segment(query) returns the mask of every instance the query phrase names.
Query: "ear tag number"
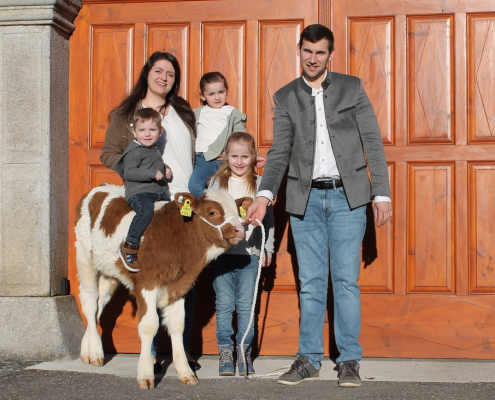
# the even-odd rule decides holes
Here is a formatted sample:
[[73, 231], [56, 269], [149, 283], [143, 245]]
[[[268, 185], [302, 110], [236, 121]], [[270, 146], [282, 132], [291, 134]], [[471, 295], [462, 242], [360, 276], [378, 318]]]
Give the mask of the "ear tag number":
[[192, 215], [192, 209], [190, 205], [191, 203], [189, 199], [186, 199], [184, 203], [184, 204], [180, 210], [180, 215], [188, 217], [191, 217]]
[[247, 212], [241, 205], [239, 208], [240, 215], [243, 220], [246, 217], [247, 213]]

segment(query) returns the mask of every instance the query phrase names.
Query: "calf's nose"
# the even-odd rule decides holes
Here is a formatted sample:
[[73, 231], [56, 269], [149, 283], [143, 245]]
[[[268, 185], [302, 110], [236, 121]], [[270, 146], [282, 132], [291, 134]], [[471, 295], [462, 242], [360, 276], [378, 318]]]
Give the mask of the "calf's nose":
[[236, 234], [236, 238], [245, 238], [246, 235], [245, 230], [243, 226], [233, 226], [234, 231]]

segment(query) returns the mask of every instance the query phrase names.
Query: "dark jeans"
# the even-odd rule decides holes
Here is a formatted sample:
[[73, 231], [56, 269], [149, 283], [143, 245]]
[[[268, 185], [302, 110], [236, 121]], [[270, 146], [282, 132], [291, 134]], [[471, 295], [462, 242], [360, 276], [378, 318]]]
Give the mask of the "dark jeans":
[[128, 199], [128, 203], [135, 212], [136, 214], [131, 222], [126, 240], [130, 244], [139, 246], [141, 241], [141, 237], [152, 219], [154, 214], [154, 203], [158, 201], [168, 201], [170, 199], [166, 192], [161, 194], [145, 192], [143, 193], [139, 193]]

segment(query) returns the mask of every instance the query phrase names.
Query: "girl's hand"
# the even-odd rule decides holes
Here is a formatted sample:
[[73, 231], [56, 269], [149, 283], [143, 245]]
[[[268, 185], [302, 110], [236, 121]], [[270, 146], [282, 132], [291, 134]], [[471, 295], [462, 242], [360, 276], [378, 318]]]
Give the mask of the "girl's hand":
[[165, 175], [166, 179], [171, 179], [172, 177], [172, 172], [170, 168], [165, 168]]
[[268, 267], [271, 263], [271, 257], [268, 257], [266, 254], [263, 260], [262, 267]]
[[258, 168], [259, 169], [264, 167], [266, 159], [258, 155], [257, 154], [256, 163], [256, 168]]
[[224, 150], [216, 160], [220, 161], [224, 161], [226, 158], [225, 152]]
[[158, 170], [156, 174], [156, 179], [157, 181], [162, 180], [164, 176], [162, 172]]

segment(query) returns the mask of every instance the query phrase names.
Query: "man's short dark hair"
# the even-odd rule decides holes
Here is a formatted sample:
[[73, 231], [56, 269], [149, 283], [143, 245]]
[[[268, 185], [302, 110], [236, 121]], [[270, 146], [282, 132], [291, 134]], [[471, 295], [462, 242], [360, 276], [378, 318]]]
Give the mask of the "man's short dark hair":
[[306, 27], [301, 33], [300, 37], [299, 46], [302, 48], [303, 39], [311, 43], [316, 43], [323, 39], [327, 39], [329, 42], [329, 52], [331, 53], [334, 49], [334, 38], [333, 34], [331, 30], [325, 26], [320, 24], [313, 24]]

